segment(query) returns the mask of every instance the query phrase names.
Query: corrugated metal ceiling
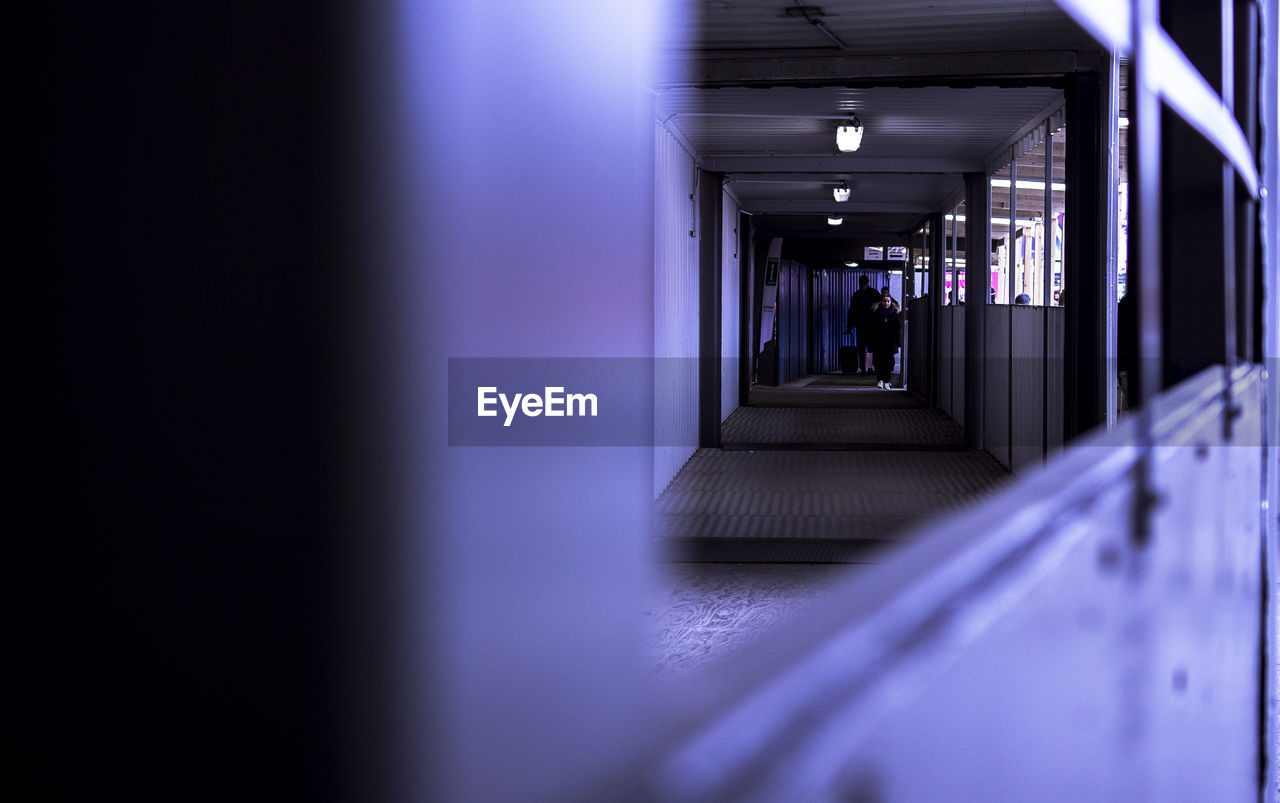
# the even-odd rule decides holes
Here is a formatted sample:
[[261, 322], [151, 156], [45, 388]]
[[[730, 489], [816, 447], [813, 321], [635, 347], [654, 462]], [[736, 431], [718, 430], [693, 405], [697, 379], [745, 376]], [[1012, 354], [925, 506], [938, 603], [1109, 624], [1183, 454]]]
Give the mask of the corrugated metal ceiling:
[[835, 154], [834, 132], [841, 114], [856, 112], [865, 129], [862, 149], [846, 157], [852, 164], [870, 159], [927, 156], [985, 157], [1019, 127], [1062, 98], [1060, 90], [1047, 87], [1003, 88], [890, 87], [862, 88], [827, 87], [813, 89], [782, 87], [768, 90], [731, 88], [709, 90], [676, 89], [662, 96], [666, 114], [675, 114], [675, 125], [700, 154]]
[[840, 52], [835, 43], [812, 21], [817, 20], [846, 46], [846, 52], [864, 55], [897, 55], [913, 53], [961, 53], [1093, 48], [1093, 41], [1051, 0], [1012, 2], [1002, 0], [834, 0], [801, 3], [782, 0], [709, 0], [678, 4], [674, 36], [700, 50], [807, 49], [813, 51]]
[[[760, 70], [758, 78], [731, 85], [682, 81], [659, 90], [658, 113], [711, 169], [727, 172], [733, 194], [768, 227], [823, 231], [827, 205], [846, 214], [845, 230], [905, 231], [960, 189], [960, 173], [983, 162], [1033, 119], [1062, 102], [1062, 92], [1039, 76], [1001, 86], [952, 86], [944, 74], [922, 81], [916, 72], [907, 85], [886, 79], [883, 85], [864, 86], [770, 83], [771, 70], [791, 60], [893, 57], [888, 63], [955, 53], [982, 53], [1096, 51], [1096, 44], [1050, 1], [969, 0], [882, 2], [846, 0], [803, 6], [793, 1], [729, 0], [686, 3], [674, 31], [686, 44], [673, 48], [669, 56]], [[861, 150], [852, 154], [837, 154], [833, 135], [838, 119], [855, 112], [866, 128]], [[834, 204], [830, 187], [843, 177], [856, 187], [849, 205]], [[839, 48], [821, 27], [845, 44]]]

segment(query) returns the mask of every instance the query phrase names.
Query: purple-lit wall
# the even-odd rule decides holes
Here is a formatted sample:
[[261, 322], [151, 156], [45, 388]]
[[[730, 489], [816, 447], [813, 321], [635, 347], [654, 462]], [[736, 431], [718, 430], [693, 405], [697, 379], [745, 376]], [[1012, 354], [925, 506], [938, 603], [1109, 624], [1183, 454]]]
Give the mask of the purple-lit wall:
[[[637, 606], [645, 570], [654, 457], [649, 447], [449, 447], [444, 406], [448, 357], [650, 357], [654, 346], [653, 131], [649, 68], [660, 3], [534, 2], [483, 3], [390, 3], [382, 38], [397, 45], [369, 75], [387, 102], [382, 130], [381, 203], [375, 219], [392, 248], [374, 314], [386, 378], [384, 408], [396, 453], [391, 505], [396, 525], [386, 582], [395, 612], [390, 698], [397, 732], [397, 797], [407, 800], [535, 800], [563, 798], [566, 788], [607, 770], [641, 732], [645, 720], [641, 620]], [[649, 385], [634, 388], [643, 399], [653, 396]]]
[[658, 497], [695, 451], [698, 440], [698, 320], [699, 298], [698, 223], [695, 212], [697, 196], [702, 189], [696, 185], [699, 174], [692, 155], [669, 129], [656, 123], [654, 160], [655, 202], [653, 316], [655, 371], [655, 433], [653, 496]]
[[723, 422], [738, 406], [738, 389], [740, 365], [741, 277], [741, 256], [739, 252], [739, 204], [730, 192], [724, 191], [722, 203], [722, 238], [721, 360], [720, 416]]

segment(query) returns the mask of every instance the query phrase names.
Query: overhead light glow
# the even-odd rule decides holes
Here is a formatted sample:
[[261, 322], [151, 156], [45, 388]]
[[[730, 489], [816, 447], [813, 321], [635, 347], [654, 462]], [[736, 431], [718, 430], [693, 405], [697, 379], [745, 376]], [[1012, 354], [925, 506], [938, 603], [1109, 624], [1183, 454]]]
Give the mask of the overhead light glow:
[[837, 147], [840, 152], [850, 152], [857, 151], [861, 144], [864, 128], [859, 119], [855, 116], [836, 128], [836, 139]]
[[848, 267], [858, 267], [859, 263], [852, 261], [848, 262], [843, 263]]
[[843, 222], [843, 217], [833, 217], [829, 216], [827, 219], [827, 223], [832, 226], [840, 226]]
[[1120, 117], [1118, 121], [1120, 128], [1125, 128], [1129, 126], [1129, 118], [1125, 117]]
[[843, 182], [833, 190], [834, 200], [837, 202], [845, 202], [849, 200], [851, 189]]
[[[1020, 180], [1017, 181], [1018, 189], [1044, 190], [1045, 186], [1044, 181], [1028, 180]], [[1008, 178], [992, 178], [990, 183], [992, 187], [1003, 188], [1007, 188], [1011, 185]], [[1066, 183], [1054, 182], [1052, 186], [1054, 191], [1066, 191]]]

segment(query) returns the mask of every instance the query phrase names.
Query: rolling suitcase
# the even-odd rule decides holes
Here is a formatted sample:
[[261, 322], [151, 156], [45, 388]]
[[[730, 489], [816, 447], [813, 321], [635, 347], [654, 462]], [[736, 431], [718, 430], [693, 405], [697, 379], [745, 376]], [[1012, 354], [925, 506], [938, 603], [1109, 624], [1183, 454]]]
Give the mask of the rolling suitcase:
[[852, 345], [845, 346], [841, 345], [838, 350], [838, 360], [840, 371], [844, 374], [851, 375], [856, 374], [861, 367], [858, 364], [858, 355], [856, 347]]

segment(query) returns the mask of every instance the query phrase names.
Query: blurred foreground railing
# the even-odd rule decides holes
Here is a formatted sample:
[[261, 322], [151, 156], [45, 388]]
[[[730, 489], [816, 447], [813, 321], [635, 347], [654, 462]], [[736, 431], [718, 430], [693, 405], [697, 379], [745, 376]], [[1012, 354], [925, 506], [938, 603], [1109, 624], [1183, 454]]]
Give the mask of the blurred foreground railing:
[[[813, 606], [807, 619], [716, 668], [689, 696], [699, 703], [668, 729], [654, 757], [627, 786], [628, 795], [663, 801], [900, 800], [1253, 800], [1259, 795], [1263, 729], [1260, 713], [1263, 594], [1263, 370], [1249, 365], [1233, 371], [1228, 397], [1224, 368], [1208, 370], [1153, 400], [1153, 446], [1139, 447], [1133, 418], [1081, 440], [1045, 466], [951, 519], [934, 520], [883, 564], [863, 570]], [[1136, 504], [1135, 471], [1146, 458], [1156, 495], [1154, 507]], [[1230, 442], [1224, 441], [1224, 398], [1238, 407]], [[1136, 538], [1138, 516], [1147, 516], [1147, 539]]]

